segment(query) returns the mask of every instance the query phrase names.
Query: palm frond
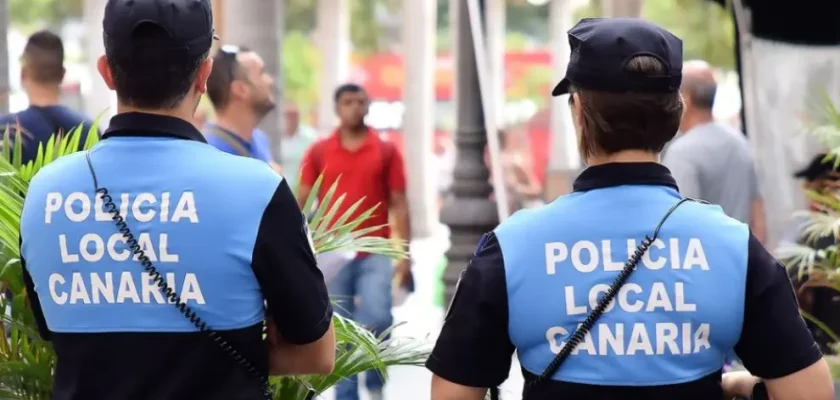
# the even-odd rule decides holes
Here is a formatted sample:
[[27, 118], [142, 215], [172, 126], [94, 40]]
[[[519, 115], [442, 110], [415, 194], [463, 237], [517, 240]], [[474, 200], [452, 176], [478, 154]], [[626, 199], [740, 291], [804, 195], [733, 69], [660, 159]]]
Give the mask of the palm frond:
[[[59, 132], [39, 147], [36, 158], [27, 164], [22, 163], [22, 150], [21, 129], [16, 129], [14, 138], [8, 127], [3, 134], [0, 152], [0, 399], [43, 400], [51, 398], [53, 377], [56, 358], [50, 343], [42, 340], [37, 331], [37, 326], [27, 300], [20, 262], [19, 229], [25, 194], [31, 179], [40, 169], [61, 157], [81, 149], [89, 149], [99, 141], [98, 124], [101, 113], [84, 136], [81, 125], [64, 134]], [[275, 399], [304, 399], [311, 388], [320, 394], [344, 378], [366, 371], [376, 371], [384, 375], [391, 365], [421, 365], [429, 355], [429, 345], [424, 341], [378, 337], [352, 321], [336, 316], [334, 320], [337, 339], [337, 359], [334, 372], [326, 376], [308, 376], [275, 378], [271, 379]], [[356, 201], [345, 212], [340, 212], [345, 196], [338, 193], [338, 182], [334, 182], [328, 189], [309, 225], [316, 252], [348, 251], [381, 254], [394, 258], [403, 258], [407, 256], [398, 242], [385, 238], [364, 236], [382, 227], [360, 228], [378, 209], [377, 205], [362, 211], [363, 200]], [[319, 177], [304, 209], [309, 210], [316, 202], [323, 178]], [[5, 289], [12, 294], [11, 299], [4, 295]], [[87, 137], [81, 147], [82, 136]]]

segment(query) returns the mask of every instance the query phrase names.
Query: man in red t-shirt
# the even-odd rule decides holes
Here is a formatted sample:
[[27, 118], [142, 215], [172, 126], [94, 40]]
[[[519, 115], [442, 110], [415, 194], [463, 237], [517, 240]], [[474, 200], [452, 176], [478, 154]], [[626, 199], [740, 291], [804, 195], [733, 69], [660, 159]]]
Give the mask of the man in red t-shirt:
[[[301, 178], [298, 193], [298, 202], [302, 208], [319, 174], [324, 176], [317, 198], [322, 199], [334, 182], [339, 181], [337, 195], [346, 195], [336, 216], [341, 215], [360, 199], [364, 199], [351, 218], [378, 205], [377, 212], [357, 229], [386, 225], [389, 221], [389, 212], [393, 214], [395, 232], [402, 240], [410, 241], [408, 208], [405, 194], [406, 184], [403, 159], [393, 143], [382, 140], [376, 132], [364, 124], [369, 102], [365, 90], [356, 84], [344, 84], [335, 91], [334, 100], [340, 125], [333, 134], [313, 144], [307, 151], [301, 163]], [[393, 321], [391, 313], [393, 268], [390, 258], [381, 255], [362, 254], [343, 267], [329, 283], [330, 293], [334, 300], [340, 302], [336, 310], [362, 324], [377, 334], [390, 327]], [[359, 400], [357, 376], [338, 383], [336, 390], [336, 400]], [[377, 373], [369, 373], [365, 382], [372, 400], [380, 400], [384, 382]], [[397, 277], [404, 282], [410, 275], [410, 263], [405, 259], [397, 264]], [[389, 238], [391, 231], [387, 225], [368, 235]], [[360, 298], [358, 306], [353, 302], [356, 297]]]

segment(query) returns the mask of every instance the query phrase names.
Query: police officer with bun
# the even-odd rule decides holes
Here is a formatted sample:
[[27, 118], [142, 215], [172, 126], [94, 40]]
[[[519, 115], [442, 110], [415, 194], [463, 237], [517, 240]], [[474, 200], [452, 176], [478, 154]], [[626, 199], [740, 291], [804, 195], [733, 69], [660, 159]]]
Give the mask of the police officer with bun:
[[[678, 89], [681, 83], [682, 41], [668, 31], [640, 19], [584, 19], [569, 31], [571, 55], [565, 79], [554, 88], [553, 96], [568, 95], [582, 157], [588, 166], [574, 182], [573, 191], [540, 208], [520, 211], [482, 239], [472, 260], [461, 276], [441, 334], [426, 365], [433, 373], [432, 400], [480, 400], [507, 378], [515, 350], [525, 379], [524, 400], [581, 399], [708, 400], [752, 395], [779, 400], [833, 400], [833, 385], [826, 362], [801, 318], [786, 270], [753, 236], [746, 225], [726, 216], [720, 207], [682, 198], [668, 169], [657, 162], [663, 146], [676, 135], [683, 107]], [[726, 354], [734, 350], [751, 373], [721, 374]]]
[[[332, 312], [323, 277], [317, 266], [306, 222], [286, 181], [262, 161], [223, 153], [207, 143], [202, 134], [190, 123], [213, 67], [209, 54], [214, 36], [209, 0], [108, 0], [103, 21], [105, 55], [98, 60], [99, 73], [118, 98], [117, 112], [100, 142], [92, 150], [68, 155], [43, 168], [30, 183], [22, 216], [21, 233], [24, 278], [41, 337], [52, 342], [57, 356], [53, 400], [195, 399], [252, 400], [266, 399], [267, 375], [328, 373], [334, 364], [335, 340], [331, 322]], [[263, 339], [264, 320], [270, 319], [268, 342]]]

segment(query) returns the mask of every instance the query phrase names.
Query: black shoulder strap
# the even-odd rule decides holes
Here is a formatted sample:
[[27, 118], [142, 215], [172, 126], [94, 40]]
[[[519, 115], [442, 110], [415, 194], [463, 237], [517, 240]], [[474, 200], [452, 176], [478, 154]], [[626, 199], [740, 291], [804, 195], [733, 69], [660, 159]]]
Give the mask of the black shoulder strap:
[[252, 152], [248, 151], [239, 139], [235, 138], [233, 134], [225, 129], [215, 124], [210, 124], [210, 128], [208, 132], [205, 133], [216, 137], [222, 140], [234, 150], [237, 155], [245, 157], [253, 157]]
[[[390, 179], [390, 173], [393, 157], [394, 159], [394, 153], [396, 150], [395, 146], [392, 142], [385, 140], [380, 139], [380, 149], [383, 162], [384, 173], [383, 175], [384, 183], [383, 181], [384, 187], [388, 192], [390, 189], [389, 185]], [[387, 192], [386, 195], [390, 195]]]
[[[523, 399], [527, 399], [528, 392], [535, 386], [550, 379], [577, 346], [581, 343], [602, 314], [632, 273], [641, 258], [657, 238], [661, 228], [670, 215], [682, 204], [689, 201], [705, 203], [705, 201], [688, 198], [683, 198], [669, 209], [658, 223], [651, 236], [646, 234], [645, 238], [626, 262], [622, 270], [615, 279], [606, 293], [580, 326], [562, 348], [543, 373], [527, 384], [524, 390]], [[498, 388], [491, 388], [491, 394], [494, 400], [498, 400]]]

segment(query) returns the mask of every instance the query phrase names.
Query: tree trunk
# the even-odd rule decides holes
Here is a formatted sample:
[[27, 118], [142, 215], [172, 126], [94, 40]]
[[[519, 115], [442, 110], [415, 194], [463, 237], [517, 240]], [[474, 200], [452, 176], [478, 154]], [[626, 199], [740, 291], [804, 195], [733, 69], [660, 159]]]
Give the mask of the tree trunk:
[[[265, 69], [275, 78], [275, 100], [278, 105], [282, 104], [282, 66], [281, 62], [282, 30], [282, 1], [268, 0], [226, 0], [223, 7], [224, 43], [246, 46], [261, 56], [265, 63]], [[279, 150], [282, 133], [282, 113], [278, 111], [279, 107], [266, 116], [260, 125], [270, 139], [274, 158], [279, 160]]]
[[[9, 93], [10, 89], [9, 78], [9, 70], [8, 45], [7, 40], [0, 40], [0, 54], [3, 58], [0, 58], [0, 113], [5, 114], [9, 112]], [[9, 23], [8, 0], [0, 0], [0, 32], [8, 33]]]
[[603, 16], [608, 17], [621, 17], [638, 18], [640, 17], [644, 0], [601, 0], [602, 4]]
[[[550, 103], [551, 111], [550, 115], [551, 149], [546, 177], [545, 194], [545, 200], [550, 202], [557, 197], [569, 192], [571, 188], [571, 183], [580, 166], [578, 151], [577, 139], [572, 123], [566, 96], [552, 98]], [[570, 0], [553, 0], [550, 5], [550, 23], [552, 58], [553, 83], [559, 82], [565, 75], [570, 51], [568, 43], [567, 31], [570, 27], [571, 17]]]
[[333, 93], [338, 85], [345, 83], [349, 76], [350, 35], [349, 20], [349, 0], [317, 0], [317, 35], [316, 42], [321, 52], [321, 63], [319, 96], [317, 112], [317, 122], [316, 127], [321, 135], [326, 134], [336, 128], [336, 120], [333, 101]]
[[85, 0], [83, 17], [86, 29], [85, 46], [87, 70], [90, 75], [90, 85], [84, 100], [84, 109], [86, 114], [91, 117], [95, 117], [102, 113], [102, 118], [99, 125], [100, 132], [107, 128], [111, 116], [115, 114], [116, 94], [108, 88], [99, 74], [97, 67], [97, 62], [100, 56], [104, 55], [104, 48], [102, 26], [105, 4], [105, 0]]
[[404, 45], [402, 54], [406, 71], [405, 75], [412, 78], [405, 80], [404, 93], [405, 110], [403, 131], [406, 149], [412, 149], [404, 154], [408, 185], [407, 195], [410, 207], [412, 238], [430, 237], [437, 220], [436, 203], [436, 170], [434, 166], [436, 162], [433, 149], [434, 115], [434, 86], [436, 5], [434, 0], [403, 0], [403, 17], [402, 38]]

